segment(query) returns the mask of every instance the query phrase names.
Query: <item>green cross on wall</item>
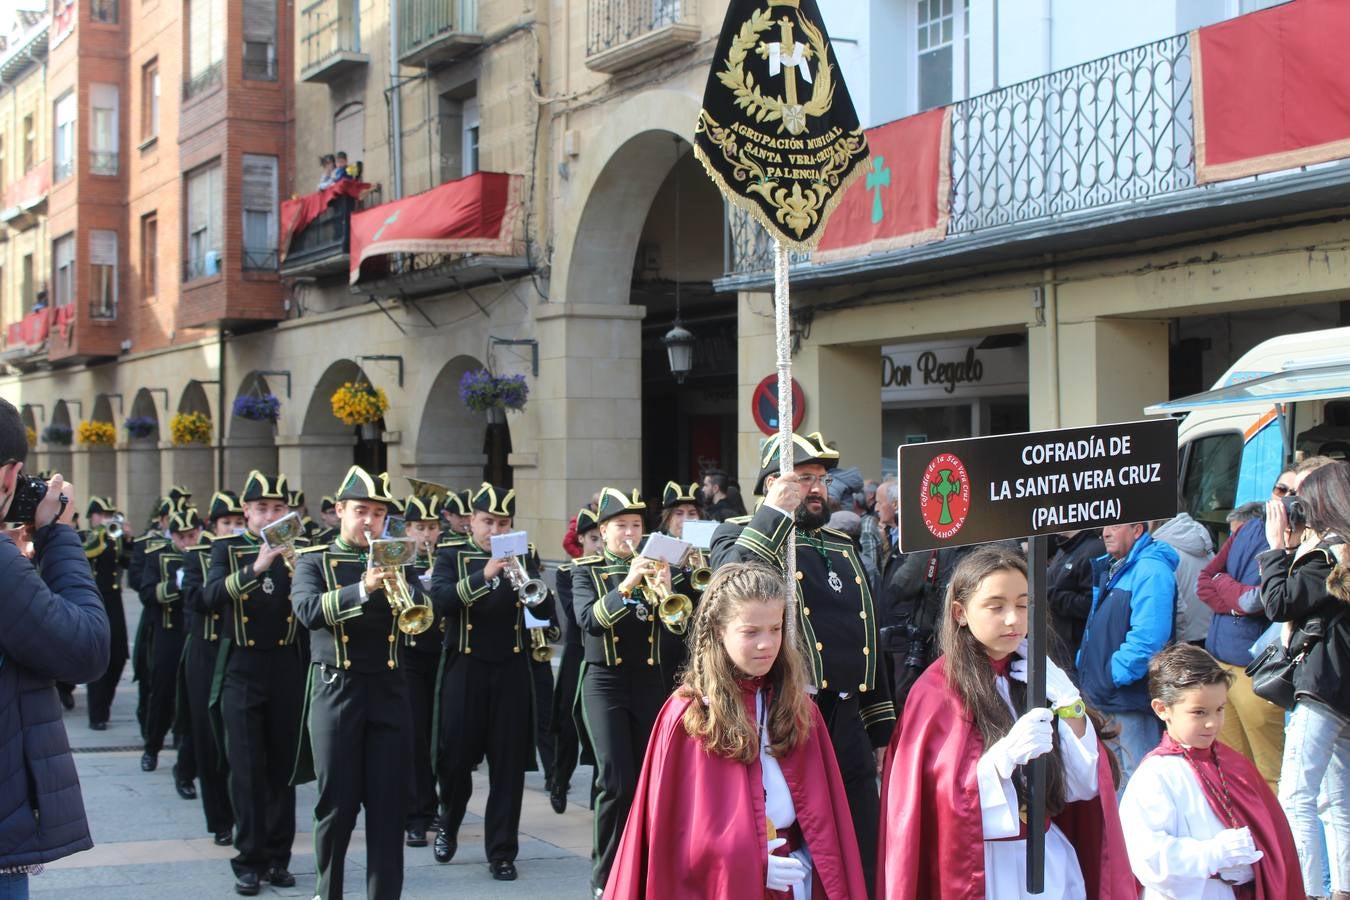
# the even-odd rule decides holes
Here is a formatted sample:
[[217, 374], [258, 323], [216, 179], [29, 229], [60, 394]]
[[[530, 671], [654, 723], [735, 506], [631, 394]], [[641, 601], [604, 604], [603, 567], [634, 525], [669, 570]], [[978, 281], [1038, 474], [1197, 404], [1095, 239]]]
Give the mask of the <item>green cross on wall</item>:
[[951, 524], [953, 520], [949, 505], [951, 496], [960, 494], [962, 490], [961, 480], [952, 478], [952, 469], [942, 469], [939, 473], [941, 477], [937, 483], [930, 483], [929, 496], [937, 496], [941, 498], [942, 510], [938, 520], [938, 524]]
[[881, 188], [891, 185], [891, 170], [884, 166], [884, 156], [877, 155], [872, 157], [872, 171], [868, 172], [866, 179], [866, 189], [874, 192], [871, 220], [872, 224], [878, 224], [884, 219], [884, 212], [881, 197]]

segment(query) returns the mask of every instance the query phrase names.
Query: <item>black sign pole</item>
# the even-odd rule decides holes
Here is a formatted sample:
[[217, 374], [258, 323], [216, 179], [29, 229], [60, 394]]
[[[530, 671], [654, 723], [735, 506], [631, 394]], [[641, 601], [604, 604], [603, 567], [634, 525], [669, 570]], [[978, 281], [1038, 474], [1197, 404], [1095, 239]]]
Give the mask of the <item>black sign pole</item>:
[[[1027, 688], [1026, 712], [1046, 706], [1046, 654], [1048, 646], [1047, 579], [1048, 538], [1044, 536], [1029, 537], [1027, 550], [1029, 609]], [[1027, 889], [1030, 894], [1044, 893], [1045, 836], [1047, 757], [1042, 756], [1030, 762], [1029, 768], [1027, 808]]]

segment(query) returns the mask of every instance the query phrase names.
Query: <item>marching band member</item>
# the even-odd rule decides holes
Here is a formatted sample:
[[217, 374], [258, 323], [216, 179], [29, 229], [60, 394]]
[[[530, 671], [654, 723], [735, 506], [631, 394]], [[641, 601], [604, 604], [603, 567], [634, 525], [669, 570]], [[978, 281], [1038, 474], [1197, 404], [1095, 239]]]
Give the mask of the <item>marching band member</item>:
[[[698, 504], [698, 483], [683, 485], [669, 480], [663, 490], [662, 510], [657, 531], [677, 539], [683, 539], [683, 522], [691, 520], [698, 521], [701, 517]], [[661, 631], [661, 666], [663, 674], [672, 689], [678, 682], [680, 672], [687, 660], [689, 651], [685, 636], [672, 634], [667, 628]], [[701, 592], [692, 585], [692, 567], [687, 564], [684, 568], [686, 579], [686, 594], [697, 605]]]
[[[444, 618], [438, 618], [434, 627], [421, 634], [403, 634], [400, 639], [403, 645], [400, 667], [406, 682], [411, 712], [412, 736], [412, 756], [409, 803], [406, 819], [406, 844], [410, 847], [426, 847], [427, 831], [435, 822], [437, 811], [436, 782], [431, 758], [432, 724], [438, 674], [445, 631]], [[403, 503], [408, 536], [417, 542], [417, 562], [413, 568], [424, 589], [429, 586], [428, 573], [432, 572], [435, 552], [440, 537], [440, 525], [436, 499], [412, 494]]]
[[464, 491], [450, 491], [441, 506], [441, 516], [445, 524], [446, 532], [445, 537], [450, 538], [454, 536], [465, 537], [470, 533], [469, 524], [472, 514], [472, 491]]
[[766, 441], [755, 493], [768, 495], [748, 524], [723, 523], [714, 535], [712, 553], [714, 568], [729, 562], [758, 561], [783, 569], [784, 547], [790, 534], [795, 534], [798, 621], [801, 628], [816, 702], [827, 724], [847, 793], [868, 886], [874, 883], [879, 803], [876, 777], [895, 722], [889, 681], [880, 665], [877, 615], [868, 580], [851, 537], [824, 527], [829, 517], [828, 499], [829, 471], [838, 465], [839, 455], [816, 433], [806, 436], [792, 435], [793, 474], [779, 477], [779, 438]]
[[107, 729], [116, 688], [129, 657], [127, 627], [121, 589], [121, 575], [129, 562], [130, 539], [124, 531], [118, 538], [111, 536], [109, 526], [114, 524], [117, 511], [110, 497], [92, 497], [87, 508], [87, 531], [81, 533], [85, 551], [110, 622], [110, 656], [107, 669], [101, 678], [87, 685], [88, 719], [91, 730], [102, 731]]
[[208, 508], [207, 528], [200, 543], [187, 549], [181, 590], [185, 615], [186, 647], [184, 651], [180, 695], [186, 699], [202, 804], [208, 828], [218, 846], [227, 846], [233, 843], [234, 814], [230, 805], [227, 762], [221, 750], [221, 736], [213, 725], [210, 705], [210, 695], [219, 654], [221, 633], [220, 613], [208, 611], [203, 603], [203, 589], [210, 562], [211, 541], [231, 536], [245, 528], [243, 510], [236, 495], [231, 490], [214, 493]]
[[608, 486], [601, 491], [596, 517], [604, 546], [600, 555], [579, 558], [573, 571], [573, 606], [582, 631], [585, 657], [580, 690], [583, 719], [596, 759], [598, 789], [592, 858], [592, 889], [597, 897], [602, 895], [633, 798], [649, 735], [670, 688], [661, 671], [661, 621], [656, 609], [657, 596], [644, 585], [649, 578], [670, 591], [687, 593], [683, 571], [672, 575], [669, 567], [635, 553], [642, 536], [645, 505], [636, 489], [630, 496]]
[[312, 542], [316, 541], [319, 533], [324, 529], [309, 516], [303, 490], [295, 489], [288, 491], [287, 503], [290, 511], [296, 513], [300, 518], [305, 536]]
[[[431, 593], [447, 622], [446, 655], [440, 691], [439, 747], [437, 765], [444, 811], [433, 850], [437, 862], [448, 863], [458, 847], [458, 833], [472, 789], [472, 769], [486, 753], [489, 770], [489, 788], [484, 827], [485, 849], [493, 879], [510, 881], [518, 877], [515, 865], [525, 771], [533, 767], [532, 720], [525, 712], [533, 703], [530, 667], [531, 640], [524, 619], [527, 589], [508, 576], [508, 567], [523, 562], [527, 579], [539, 579], [540, 565], [533, 546], [524, 560], [491, 558], [491, 537], [512, 532], [516, 493], [485, 483], [473, 494], [469, 540], [441, 548], [436, 557]], [[537, 605], [530, 611], [541, 619], [551, 614], [551, 601], [546, 588], [533, 583]]]
[[386, 517], [394, 501], [386, 472], [372, 475], [353, 465], [335, 496], [340, 523], [338, 538], [329, 545], [308, 548], [298, 552], [292, 598], [299, 621], [311, 631], [312, 662], [308, 674], [308, 734], [312, 755], [300, 753], [296, 780], [307, 780], [309, 762], [318, 780], [314, 838], [317, 874], [316, 898], [338, 900], [343, 896], [345, 855], [359, 810], [364, 806], [367, 855], [367, 896], [373, 900], [397, 900], [403, 885], [403, 829], [407, 806], [412, 733], [406, 681], [398, 666], [404, 655], [399, 639], [401, 627], [410, 627], [404, 616], [429, 624], [430, 610], [411, 565], [381, 566], [370, 559], [370, 539], [383, 533]]
[[[584, 653], [581, 630], [577, 622], [572, 597], [572, 573], [576, 562], [569, 560], [558, 567], [556, 583], [559, 614], [565, 620], [564, 647], [558, 670], [550, 721], [555, 751], [550, 791], [550, 804], [557, 814], [565, 813], [571, 778], [580, 758], [580, 740], [573, 711], [576, 701]], [[601, 552], [602, 544], [594, 510], [584, 506], [576, 515], [576, 532], [585, 556], [593, 556]]]
[[[156, 539], [146, 543], [140, 591], [142, 602], [151, 623], [149, 635], [150, 661], [149, 695], [147, 701], [144, 751], [141, 761], [142, 772], [157, 769], [158, 755], [175, 717], [179, 667], [185, 639], [184, 616], [181, 587], [187, 548], [196, 544], [201, 533], [202, 523], [195, 509], [188, 507], [171, 515], [168, 526], [169, 540]], [[179, 795], [185, 799], [196, 799], [194, 761], [190, 758], [180, 758], [175, 766], [175, 782]]]
[[[150, 525], [143, 534], [133, 538], [127, 569], [127, 586], [140, 596], [145, 568], [145, 554], [150, 542], [169, 541], [168, 524], [169, 517], [175, 510], [174, 502], [167, 495], [158, 501]], [[150, 688], [150, 646], [152, 615], [146, 614], [152, 610], [144, 606], [133, 641], [131, 660], [134, 680], [138, 687], [136, 715], [143, 740], [146, 733], [146, 711]]]
[[284, 548], [265, 545], [260, 531], [288, 513], [285, 476], [268, 476], [256, 470], [250, 472], [241, 495], [247, 528], [243, 533], [212, 541], [210, 565], [203, 590], [204, 607], [221, 615], [229, 642], [219, 700], [230, 770], [230, 794], [237, 827], [232, 865], [236, 878], [235, 891], [245, 897], [258, 894], [263, 879], [278, 887], [292, 887], [296, 881], [288, 869], [295, 832], [295, 791], [290, 781], [300, 735], [304, 685], [304, 664], [291, 602], [291, 576]]
[[324, 544], [331, 543], [337, 536], [340, 521], [335, 508], [335, 499], [330, 495], [324, 495], [321, 499], [320, 514], [317, 531], [313, 540], [315, 544]]

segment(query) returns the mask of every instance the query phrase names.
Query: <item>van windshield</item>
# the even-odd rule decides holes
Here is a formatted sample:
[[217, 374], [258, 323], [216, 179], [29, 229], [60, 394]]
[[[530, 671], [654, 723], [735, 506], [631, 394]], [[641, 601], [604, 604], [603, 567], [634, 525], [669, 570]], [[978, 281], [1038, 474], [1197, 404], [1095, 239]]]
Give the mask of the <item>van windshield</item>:
[[1207, 527], [1215, 541], [1215, 546], [1219, 546], [1228, 533], [1227, 514], [1234, 509], [1243, 450], [1243, 435], [1237, 432], [1226, 432], [1204, 436], [1192, 441], [1186, 458], [1181, 493], [1186, 510], [1193, 518]]

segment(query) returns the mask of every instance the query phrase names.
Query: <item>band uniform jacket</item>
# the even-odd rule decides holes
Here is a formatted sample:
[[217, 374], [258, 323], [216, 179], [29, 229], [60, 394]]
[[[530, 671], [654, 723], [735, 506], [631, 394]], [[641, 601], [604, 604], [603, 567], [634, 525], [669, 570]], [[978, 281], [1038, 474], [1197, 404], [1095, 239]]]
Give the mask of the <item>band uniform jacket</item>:
[[253, 648], [264, 649], [301, 643], [307, 646], [307, 640], [302, 639], [291, 604], [292, 577], [284, 559], [278, 555], [266, 572], [256, 576], [251, 569], [262, 546], [262, 539], [249, 532], [215, 539], [211, 544], [210, 563], [203, 592], [204, 606], [213, 613], [220, 613], [223, 633], [237, 649]]
[[[632, 558], [621, 558], [606, 548], [599, 554], [577, 559], [572, 574], [572, 601], [584, 648], [584, 658], [587, 663], [617, 667], [628, 665], [660, 666], [663, 639], [660, 631], [669, 629], [661, 622], [655, 602], [643, 584], [636, 587], [629, 598], [623, 597], [618, 588], [628, 573]], [[694, 593], [689, 586], [686, 570], [672, 570], [671, 592], [693, 597]]]
[[[797, 602], [798, 621], [813, 683], [819, 690], [858, 695], [861, 718], [873, 747], [885, 747], [896, 722], [890, 684], [883, 668], [878, 643], [878, 614], [864, 569], [851, 536], [825, 527], [811, 531], [796, 530]], [[760, 562], [782, 571], [784, 547], [794, 519], [764, 504], [747, 522], [726, 522], [716, 530], [712, 544], [712, 564], [715, 569], [729, 562]]]
[[216, 538], [209, 533], [203, 532], [202, 543], [187, 548], [183, 582], [181, 589], [187, 630], [210, 643], [217, 643], [221, 635], [221, 613], [207, 609], [204, 600], [204, 588], [211, 561], [211, 544]]
[[[445, 646], [448, 654], [464, 653], [489, 662], [501, 662], [518, 655], [528, 658], [530, 651], [530, 636], [524, 618], [524, 604], [504, 573], [488, 581], [482, 573], [492, 555], [470, 540], [457, 541], [452, 539], [438, 546], [431, 583], [431, 593], [438, 613], [446, 622]], [[551, 642], [560, 639], [552, 594], [548, 592], [542, 602], [529, 611], [535, 618], [549, 622], [545, 635]], [[541, 578], [541, 564], [535, 547], [531, 544], [524, 565], [530, 578]]]
[[[127, 654], [127, 641], [125, 617], [122, 604], [121, 573], [129, 565], [131, 541], [125, 536], [118, 540], [111, 539], [103, 528], [80, 532], [86, 557], [90, 563], [91, 571], [106, 608], [110, 610], [110, 619], [112, 631], [111, 657], [125, 659]], [[115, 618], [111, 612], [114, 607], [119, 613]]]
[[146, 542], [143, 558], [143, 568], [140, 581], [140, 596], [148, 614], [154, 616], [154, 625], [165, 630], [180, 631], [184, 626], [184, 610], [179, 575], [184, 569], [187, 557], [169, 540], [160, 538]]

